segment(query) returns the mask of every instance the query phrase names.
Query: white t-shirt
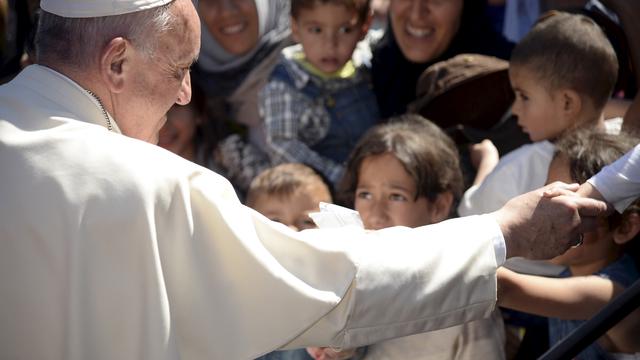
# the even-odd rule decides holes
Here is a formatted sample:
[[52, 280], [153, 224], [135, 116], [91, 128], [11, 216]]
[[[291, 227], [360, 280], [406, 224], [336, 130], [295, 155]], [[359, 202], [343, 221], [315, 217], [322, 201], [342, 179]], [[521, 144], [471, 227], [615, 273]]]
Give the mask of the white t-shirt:
[[[522, 146], [502, 157], [496, 166], [480, 185], [469, 188], [464, 194], [458, 207], [458, 212], [460, 216], [476, 215], [495, 211], [502, 207], [507, 201], [514, 197], [544, 186], [548, 175], [548, 169], [556, 149], [553, 144], [546, 140]], [[620, 133], [623, 118], [613, 118], [605, 121], [605, 128], [607, 133], [616, 134]]]

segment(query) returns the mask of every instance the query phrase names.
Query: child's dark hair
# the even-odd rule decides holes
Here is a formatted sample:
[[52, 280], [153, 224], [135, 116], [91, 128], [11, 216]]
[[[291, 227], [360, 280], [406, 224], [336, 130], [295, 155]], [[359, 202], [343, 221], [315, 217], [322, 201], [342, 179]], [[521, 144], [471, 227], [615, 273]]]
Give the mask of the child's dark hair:
[[[556, 149], [554, 157], [562, 156], [569, 164], [569, 169], [572, 180], [578, 183], [583, 183], [600, 171], [603, 167], [612, 163], [629, 151], [640, 142], [639, 137], [623, 132], [617, 135], [609, 134], [595, 128], [588, 127], [572, 131], [561, 137], [555, 144]], [[621, 214], [615, 212], [608, 217], [609, 229], [615, 229], [621, 224], [625, 216], [631, 213], [640, 213], [640, 200], [633, 203]], [[636, 240], [640, 235], [628, 243], [630, 247], [634, 243], [640, 243]]]
[[291, 0], [291, 15], [294, 19], [298, 18], [301, 10], [306, 9], [312, 9], [319, 4], [332, 4], [345, 6], [347, 9], [355, 11], [358, 15], [359, 22], [364, 22], [368, 17], [370, 10], [370, 0]]
[[437, 125], [417, 114], [406, 114], [389, 119], [388, 123], [375, 126], [365, 133], [351, 153], [344, 176], [338, 187], [338, 196], [340, 203], [346, 206], [353, 206], [355, 192], [358, 182], [358, 175], [361, 164], [366, 157], [390, 153], [396, 157], [410, 176], [414, 179], [417, 189], [416, 198], [423, 196], [432, 201], [441, 193], [450, 191], [454, 198], [453, 210], [463, 191], [463, 181], [459, 161], [459, 155], [454, 143]]
[[329, 187], [323, 179], [318, 174], [315, 170], [301, 163], [285, 163], [267, 169], [260, 173], [251, 183], [248, 190], [245, 203], [250, 206], [255, 203], [257, 197], [261, 194], [265, 194], [278, 197], [285, 197], [293, 195], [297, 190], [308, 188], [319, 188], [326, 191], [326, 193], [330, 195]]
[[523, 67], [530, 71], [542, 82], [545, 87], [552, 89], [569, 88], [590, 99], [593, 105], [597, 110], [602, 109], [612, 94], [618, 72], [618, 64], [615, 51], [602, 30], [595, 22], [586, 16], [554, 11], [542, 17], [529, 33], [514, 48], [510, 61], [512, 67]]
[[573, 181], [583, 183], [597, 173], [605, 166], [613, 162], [630, 150], [638, 143], [640, 142], [640, 138], [625, 132], [618, 134], [609, 134], [600, 129], [593, 127], [584, 127], [572, 131], [559, 138], [555, 145], [555, 156], [563, 156], [569, 163], [570, 173]]

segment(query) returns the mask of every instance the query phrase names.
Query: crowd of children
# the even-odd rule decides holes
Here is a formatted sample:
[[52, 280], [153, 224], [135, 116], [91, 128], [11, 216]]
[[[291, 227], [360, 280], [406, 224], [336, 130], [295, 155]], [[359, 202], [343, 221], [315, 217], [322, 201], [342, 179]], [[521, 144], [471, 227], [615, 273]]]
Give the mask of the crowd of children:
[[[606, 116], [613, 95], [633, 97], [618, 90], [621, 57], [597, 22], [586, 16], [557, 11], [544, 14], [515, 45], [495, 31], [484, 16], [486, 0], [200, 0], [197, 7], [202, 20], [202, 52], [193, 72], [193, 92], [190, 105], [176, 105], [167, 113], [167, 122], [160, 132], [158, 145], [228, 177], [248, 207], [297, 231], [318, 227], [309, 214], [320, 211], [319, 203], [336, 203], [357, 211], [367, 231], [395, 226], [414, 227], [432, 224], [457, 216], [469, 216], [495, 211], [513, 197], [553, 182], [581, 183], [639, 143], [640, 139], [628, 133], [625, 120], [639, 117], [638, 100], [624, 119]], [[635, 202], [623, 213], [603, 218], [596, 232], [584, 234], [584, 244], [547, 263], [510, 259], [498, 272], [498, 307], [485, 319], [437, 331], [384, 341], [355, 349], [308, 348], [279, 351], [264, 355], [261, 360], [352, 359], [511, 359], [519, 343], [506, 333], [501, 308], [546, 318], [550, 346], [559, 341], [640, 278], [637, 239], [640, 228], [640, 202]], [[508, 76], [515, 100], [509, 110], [531, 142], [502, 155], [488, 139], [465, 148], [450, 136], [452, 129], [442, 129], [421, 115], [405, 113], [415, 99], [418, 76], [433, 64], [467, 53], [496, 56], [509, 61]], [[579, 355], [579, 359], [639, 358], [640, 313], [638, 309], [607, 332]], [[474, 167], [475, 180], [466, 181], [461, 155]], [[0, 0], [0, 27], [6, 28], [7, 2]], [[465, 99], [461, 99], [451, 113], [465, 113]], [[456, 67], [447, 79], [467, 76]], [[473, 96], [491, 96], [491, 87]], [[0, 48], [11, 40], [2, 33]]]
[[[217, 127], [206, 142], [206, 106], [197, 91], [190, 107], [171, 109], [159, 145], [229, 176], [248, 207], [299, 232], [317, 226], [308, 214], [319, 211], [319, 202], [335, 202], [358, 211], [365, 229], [380, 229], [393, 226], [418, 227], [451, 218], [495, 211], [511, 198], [553, 181], [582, 182], [630, 149], [640, 139], [621, 131], [622, 118], [605, 119], [605, 108], [612, 96], [618, 73], [618, 61], [615, 50], [598, 24], [586, 16], [557, 12], [544, 15], [514, 47], [510, 58], [509, 79], [516, 98], [510, 110], [532, 142], [502, 156], [488, 139], [463, 150], [444, 130], [416, 113], [383, 118], [398, 111], [378, 110], [388, 105], [372, 81], [371, 64], [384, 58], [376, 44], [388, 45], [376, 30], [369, 31], [371, 20], [370, 0], [292, 0], [286, 18], [291, 38], [258, 39], [256, 48], [241, 56], [229, 33], [243, 30], [231, 20], [223, 30], [207, 28], [215, 40], [215, 31], [226, 33], [227, 48], [214, 52], [251, 63], [251, 57], [269, 57], [270, 66], [260, 70], [253, 81], [251, 100], [240, 105], [259, 115], [245, 134], [235, 131], [228, 137]], [[604, 219], [598, 231], [585, 235], [583, 245], [550, 262], [531, 262], [512, 258], [498, 273], [498, 306], [548, 318], [549, 345], [555, 344], [639, 278], [634, 242], [640, 227], [638, 205], [633, 205], [623, 214]], [[380, 342], [356, 349], [309, 348], [279, 351], [264, 355], [261, 359], [512, 359], [520, 338], [507, 336], [499, 307], [486, 319], [434, 332]], [[394, 35], [404, 59], [418, 58], [420, 49], [401, 49], [421, 37], [437, 36], [438, 28], [425, 26], [423, 18], [451, 11], [448, 20], [464, 20], [463, 0], [426, 1], [390, 0], [389, 29], [384, 36]], [[640, 353], [640, 342], [634, 338], [639, 314], [633, 313], [579, 355], [579, 359], [605, 359]], [[247, 17], [247, 0], [236, 0], [238, 13], [281, 35], [283, 23], [261, 21], [284, 11], [280, 3], [255, 2], [259, 17]], [[459, 153], [469, 157], [477, 172], [473, 182], [464, 181]], [[443, 50], [425, 48], [434, 53], [418, 61], [424, 67], [444, 55]], [[213, 67], [208, 48], [199, 71]], [[454, 46], [457, 27], [440, 46]], [[418, 13], [399, 16], [408, 9]], [[405, 29], [393, 28], [399, 21]], [[409, 99], [395, 108], [405, 108]]]

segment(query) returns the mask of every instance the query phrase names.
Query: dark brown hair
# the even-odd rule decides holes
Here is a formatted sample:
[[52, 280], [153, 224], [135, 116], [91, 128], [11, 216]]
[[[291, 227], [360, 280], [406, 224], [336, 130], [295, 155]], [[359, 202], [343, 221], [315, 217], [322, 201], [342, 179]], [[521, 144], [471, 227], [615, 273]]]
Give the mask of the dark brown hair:
[[510, 62], [513, 67], [520, 66], [530, 71], [549, 89], [569, 88], [588, 98], [597, 110], [601, 110], [610, 97], [617, 79], [618, 69], [617, 57], [613, 48], [601, 28], [592, 20], [586, 16], [554, 11], [542, 17], [529, 33], [517, 44], [512, 53]]
[[[583, 183], [596, 174], [605, 166], [612, 163], [629, 151], [640, 142], [639, 137], [623, 132], [617, 135], [606, 133], [596, 128], [586, 127], [569, 132], [560, 138], [555, 144], [556, 149], [554, 157], [562, 156], [568, 161], [570, 174], [573, 182]], [[640, 213], [640, 201], [636, 201], [625, 210], [622, 215], [616, 212], [608, 217], [609, 228], [614, 229], [620, 225], [624, 217], [633, 212]]]
[[357, 12], [359, 21], [362, 22], [366, 19], [370, 11], [370, 0], [291, 0], [291, 15], [294, 19], [298, 18], [301, 10], [306, 9], [312, 9], [319, 4], [328, 4], [343, 5], [348, 9]]
[[338, 196], [340, 203], [346, 206], [353, 206], [354, 194], [357, 186], [360, 167], [366, 157], [388, 153], [396, 157], [410, 176], [414, 179], [417, 189], [416, 198], [423, 196], [432, 201], [441, 193], [450, 191], [454, 198], [453, 210], [461, 196], [463, 188], [463, 180], [459, 163], [459, 155], [454, 143], [437, 125], [417, 114], [406, 114], [389, 119], [388, 123], [375, 126], [368, 131], [357, 144], [352, 153], [348, 162], [345, 174], [338, 187]]

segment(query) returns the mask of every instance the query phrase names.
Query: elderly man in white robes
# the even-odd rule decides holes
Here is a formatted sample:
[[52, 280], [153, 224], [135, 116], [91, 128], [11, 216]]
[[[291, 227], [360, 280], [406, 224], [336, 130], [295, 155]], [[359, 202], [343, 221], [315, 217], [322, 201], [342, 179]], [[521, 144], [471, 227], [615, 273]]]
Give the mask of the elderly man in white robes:
[[229, 182], [217, 175], [153, 145], [170, 106], [190, 102], [190, 66], [199, 55], [200, 23], [191, 0], [41, 0], [42, 14], [37, 40], [38, 64], [27, 67], [12, 82], [0, 87], [0, 359], [250, 359], [277, 348], [316, 346], [353, 347], [399, 336], [446, 327], [485, 316], [494, 308], [496, 292], [495, 272], [506, 256], [551, 257], [565, 251], [581, 231], [594, 224], [584, 216], [599, 214], [607, 208], [602, 202], [572, 196], [568, 186], [559, 197], [545, 198], [542, 190], [524, 195], [494, 214], [458, 219], [418, 229], [396, 228], [367, 233], [356, 227], [295, 232], [270, 221], [240, 204]]

